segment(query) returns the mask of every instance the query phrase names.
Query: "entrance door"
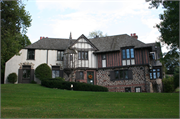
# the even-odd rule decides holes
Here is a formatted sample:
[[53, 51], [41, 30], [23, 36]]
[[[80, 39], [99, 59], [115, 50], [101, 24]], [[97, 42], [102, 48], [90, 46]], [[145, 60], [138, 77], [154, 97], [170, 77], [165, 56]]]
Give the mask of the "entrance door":
[[87, 83], [90, 84], [94, 85], [94, 72], [92, 71], [87, 71]]

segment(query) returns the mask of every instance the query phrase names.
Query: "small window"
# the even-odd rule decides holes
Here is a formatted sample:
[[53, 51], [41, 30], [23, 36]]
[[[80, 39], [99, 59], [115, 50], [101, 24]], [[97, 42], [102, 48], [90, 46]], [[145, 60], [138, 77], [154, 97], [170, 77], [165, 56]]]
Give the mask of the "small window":
[[60, 70], [60, 66], [52, 66], [52, 78], [61, 77], [63, 77], [63, 72], [64, 71]]
[[117, 70], [115, 71], [111, 71], [110, 74], [111, 75], [110, 79], [113, 80], [127, 80], [132, 79], [133, 75], [132, 77], [132, 70]]
[[88, 52], [86, 51], [79, 51], [78, 54], [78, 59], [81, 60], [88, 60]]
[[73, 61], [73, 55], [70, 55], [70, 61]]
[[82, 71], [77, 71], [76, 74], [76, 79], [84, 79], [84, 72]]
[[123, 58], [122, 63], [123, 66], [128, 65], [135, 65], [134, 57], [135, 59], [134, 52], [134, 48], [126, 48], [122, 49], [122, 60]]
[[28, 49], [27, 58], [29, 60], [34, 60], [35, 58], [35, 50], [33, 49]]
[[136, 87], [135, 90], [135, 92], [141, 92], [141, 87]]
[[63, 61], [64, 57], [64, 51], [57, 51], [57, 60], [59, 61]]
[[161, 69], [158, 67], [154, 67], [154, 68], [150, 70], [150, 78], [151, 80], [163, 77], [161, 75]]
[[106, 55], [104, 53], [102, 56], [102, 60], [106, 60]]
[[131, 92], [131, 88], [130, 87], [126, 87], [128, 88], [125, 88], [125, 92]]

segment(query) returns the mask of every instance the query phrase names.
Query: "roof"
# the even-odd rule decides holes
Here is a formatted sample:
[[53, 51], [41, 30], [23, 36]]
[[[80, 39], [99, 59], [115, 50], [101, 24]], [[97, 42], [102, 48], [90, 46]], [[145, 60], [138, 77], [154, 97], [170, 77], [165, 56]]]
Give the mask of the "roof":
[[89, 40], [100, 50], [95, 53], [102, 52], [108, 52], [121, 50], [119, 49], [123, 47], [128, 47], [133, 46], [135, 48], [149, 47], [151, 46], [147, 45], [144, 43], [126, 34], [122, 34], [124, 35], [120, 35], [112, 36], [102, 37], [91, 39]]
[[[69, 45], [69, 39], [64, 39], [50, 38], [44, 38], [40, 40], [39, 40], [36, 42], [30, 45], [25, 47], [25, 49], [42, 49], [57, 50], [65, 50]], [[77, 40], [74, 39], [70, 40], [70, 44], [74, 43], [74, 42]]]
[[[126, 34], [121, 34], [123, 35], [119, 35], [111, 36], [101, 37], [90, 39], [88, 39], [94, 47], [97, 48], [98, 51], [94, 52], [96, 53], [105, 52], [118, 51], [123, 47], [128, 47], [133, 46], [135, 48], [144, 48], [151, 47], [155, 44], [146, 44]], [[66, 50], [68, 47], [73, 45], [79, 38], [84, 37], [87, 39], [84, 35], [82, 35], [77, 39], [71, 39], [73, 40], [68, 39], [52, 38], [44, 38], [24, 48], [27, 49], [41, 49], [58, 50]], [[70, 44], [69, 42], [70, 40]]]

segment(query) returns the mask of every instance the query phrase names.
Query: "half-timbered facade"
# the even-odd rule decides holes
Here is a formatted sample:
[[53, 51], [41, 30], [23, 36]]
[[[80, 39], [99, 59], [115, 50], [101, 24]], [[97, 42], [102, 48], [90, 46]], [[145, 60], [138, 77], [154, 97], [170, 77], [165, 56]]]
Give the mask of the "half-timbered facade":
[[136, 35], [134, 33], [130, 36], [126, 34], [121, 35], [102, 37], [98, 37], [91, 39], [89, 39], [82, 35], [77, 39], [72, 39], [71, 35], [68, 39], [43, 38], [36, 42], [28, 46], [21, 50], [19, 56], [16, 55], [6, 62], [5, 77], [5, 83], [8, 83], [7, 77], [10, 73], [14, 72], [18, 75], [18, 79], [17, 83], [29, 83], [33, 80], [40, 83], [40, 82], [34, 75], [34, 71], [36, 67], [43, 63], [47, 63], [51, 67], [52, 71], [52, 78], [59, 77], [64, 77], [66, 81], [71, 81], [89, 83], [93, 85], [98, 85], [107, 87], [109, 91], [120, 92], [149, 92], [158, 91], [162, 90], [162, 85], [161, 81], [163, 73], [162, 72], [162, 65], [159, 61], [161, 50], [161, 46], [157, 43], [152, 43], [146, 44], [138, 40]]

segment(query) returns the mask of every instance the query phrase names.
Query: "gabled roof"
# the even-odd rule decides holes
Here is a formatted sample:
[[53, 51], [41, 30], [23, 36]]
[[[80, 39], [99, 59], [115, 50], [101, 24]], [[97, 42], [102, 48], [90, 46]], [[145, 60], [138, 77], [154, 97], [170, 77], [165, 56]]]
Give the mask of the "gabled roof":
[[[30, 45], [25, 47], [25, 49], [42, 49], [57, 50], [65, 50], [69, 45], [69, 39], [64, 39], [50, 38], [44, 38], [40, 40], [39, 40], [36, 42]], [[71, 41], [70, 39], [70, 45], [76, 41], [77, 40], [72, 39]]]
[[79, 41], [77, 40], [80, 40], [82, 38], [86, 40], [95, 50], [99, 50], [98, 49], [89, 39], [87, 39], [84, 35], [83, 33], [76, 41], [69, 46], [70, 47], [71, 47]]
[[112, 51], [116, 51], [120, 50], [120, 48], [124, 47], [128, 47], [133, 46], [135, 48], [149, 47], [149, 46], [142, 42], [126, 34], [122, 34], [124, 35], [109, 36], [105, 37], [101, 37], [90, 39], [89, 39], [97, 48], [98, 46], [99, 51], [95, 52], [97, 53], [100, 52], [104, 52], [108, 51], [108, 52]]

